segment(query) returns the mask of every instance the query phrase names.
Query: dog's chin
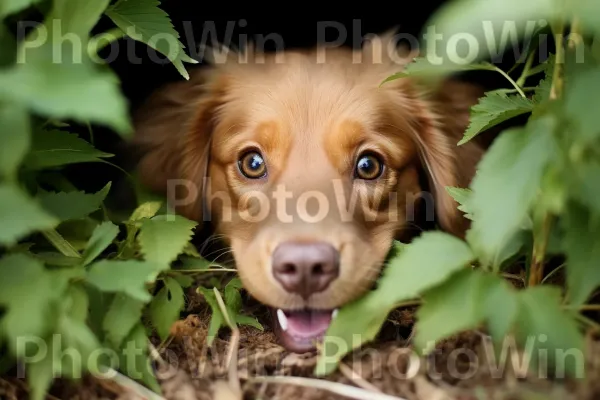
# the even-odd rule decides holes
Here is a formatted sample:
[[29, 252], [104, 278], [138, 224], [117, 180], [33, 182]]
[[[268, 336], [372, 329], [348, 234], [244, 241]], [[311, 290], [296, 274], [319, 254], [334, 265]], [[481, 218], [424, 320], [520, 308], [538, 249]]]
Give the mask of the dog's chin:
[[280, 344], [289, 351], [297, 353], [303, 353], [310, 352], [316, 349], [316, 344], [322, 340], [338, 310], [331, 310], [304, 309], [300, 310], [286, 310], [271, 308], [274, 331]]

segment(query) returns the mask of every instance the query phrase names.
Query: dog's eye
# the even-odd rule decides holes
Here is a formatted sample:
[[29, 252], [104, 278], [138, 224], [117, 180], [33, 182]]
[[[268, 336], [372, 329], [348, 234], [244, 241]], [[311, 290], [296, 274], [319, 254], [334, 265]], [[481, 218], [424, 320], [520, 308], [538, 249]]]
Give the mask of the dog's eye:
[[366, 154], [359, 157], [356, 165], [355, 176], [356, 178], [366, 180], [371, 180], [376, 179], [380, 177], [383, 171], [383, 164], [379, 158], [374, 155], [370, 154]]
[[242, 158], [238, 161], [238, 165], [240, 170], [243, 175], [250, 179], [257, 179], [261, 178], [265, 176], [267, 171], [265, 162], [261, 154], [255, 151], [251, 151], [242, 156]]

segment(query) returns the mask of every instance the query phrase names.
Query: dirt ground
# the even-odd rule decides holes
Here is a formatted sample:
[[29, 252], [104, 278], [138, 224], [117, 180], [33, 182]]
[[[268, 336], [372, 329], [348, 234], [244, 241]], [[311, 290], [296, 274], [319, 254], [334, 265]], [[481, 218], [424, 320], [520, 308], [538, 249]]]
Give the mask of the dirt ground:
[[[600, 340], [588, 338], [584, 378], [573, 380], [561, 380], [554, 377], [540, 378], [538, 372], [518, 370], [520, 355], [515, 353], [504, 363], [495, 361], [491, 345], [482, 332], [467, 332], [439, 344], [436, 350], [427, 358], [410, 358], [409, 354], [413, 309], [396, 310], [390, 316], [376, 341], [346, 357], [336, 372], [316, 382], [312, 380], [288, 381], [297, 378], [312, 378], [316, 360], [315, 354], [300, 355], [289, 353], [276, 344], [267, 313], [257, 304], [251, 311], [265, 327], [264, 332], [251, 327], [240, 327], [237, 346], [230, 330], [223, 328], [211, 348], [205, 345], [210, 312], [201, 297], [191, 289], [188, 294], [188, 316], [173, 327], [171, 340], [161, 346], [158, 340], [153, 340], [159, 354], [154, 357], [164, 398], [170, 400], [299, 399], [303, 400], [344, 399], [469, 400], [473, 399], [532, 400], [600, 399]], [[82, 400], [135, 400], [145, 398], [139, 390], [129, 390], [116, 382], [89, 377], [80, 382], [56, 381], [47, 399]], [[24, 381], [6, 376], [0, 378], [0, 399], [28, 399], [28, 390]], [[334, 392], [340, 389], [352, 391], [342, 395]]]

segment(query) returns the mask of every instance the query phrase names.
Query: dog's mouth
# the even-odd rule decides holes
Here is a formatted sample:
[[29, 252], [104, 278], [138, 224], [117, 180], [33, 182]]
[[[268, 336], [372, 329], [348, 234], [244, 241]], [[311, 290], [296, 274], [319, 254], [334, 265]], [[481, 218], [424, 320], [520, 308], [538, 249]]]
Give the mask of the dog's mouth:
[[319, 310], [313, 309], [293, 310], [271, 309], [274, 323], [274, 330], [282, 346], [291, 351], [298, 353], [302, 353], [311, 351], [315, 349], [318, 342], [321, 341], [337, 313], [337, 309], [333, 310]]

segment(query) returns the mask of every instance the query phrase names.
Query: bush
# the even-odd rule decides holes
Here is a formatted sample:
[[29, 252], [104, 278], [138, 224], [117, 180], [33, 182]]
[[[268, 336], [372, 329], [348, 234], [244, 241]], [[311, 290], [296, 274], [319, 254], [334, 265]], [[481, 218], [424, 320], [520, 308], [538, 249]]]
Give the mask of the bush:
[[[593, 1], [515, 0], [501, 1], [453, 0], [438, 11], [426, 25], [435, 28], [441, 40], [424, 44], [423, 54], [446, 55], [439, 61], [425, 55], [416, 59], [407, 68], [384, 81], [412, 77], [427, 85], [434, 85], [451, 72], [479, 70], [502, 73], [512, 87], [487, 92], [471, 110], [470, 124], [458, 146], [462, 145], [488, 129], [519, 116], [528, 116], [525, 126], [503, 130], [479, 164], [477, 174], [469, 188], [446, 188], [472, 223], [465, 241], [441, 232], [428, 232], [406, 245], [398, 244], [375, 291], [341, 310], [330, 328], [316, 372], [319, 376], [331, 372], [344, 355], [376, 336], [390, 311], [405, 302], [423, 302], [416, 315], [414, 346], [419, 353], [426, 355], [437, 341], [467, 330], [483, 328], [491, 335], [498, 350], [508, 335], [515, 337], [519, 345], [526, 348], [533, 367], [541, 354], [547, 354], [549, 367], [559, 368], [557, 357], [571, 351], [584, 352], [583, 328], [594, 323], [581, 316], [580, 311], [600, 284], [600, 204], [596, 196], [600, 195], [600, 122], [595, 109], [600, 100], [600, 3]], [[496, 57], [509, 48], [494, 48], [489, 36], [502, 37], [511, 29], [528, 44], [523, 58], [508, 73], [483, 60]], [[458, 54], [440, 51], [456, 48], [448, 45], [459, 34], [470, 34], [479, 45], [476, 60], [457, 64]], [[546, 60], [534, 66], [540, 40], [545, 35], [554, 36], [556, 51]], [[503, 279], [507, 268], [523, 264], [523, 291]], [[563, 270], [566, 274], [566, 286], [549, 284], [551, 278]], [[565, 262], [551, 271], [545, 271], [546, 260], [563, 257]], [[568, 363], [562, 372], [574, 376], [579, 365]], [[541, 81], [531, 88], [525, 84], [543, 73]], [[510, 76], [520, 69], [520, 76], [515, 80]], [[549, 25], [539, 23], [540, 19], [550, 21]]]

